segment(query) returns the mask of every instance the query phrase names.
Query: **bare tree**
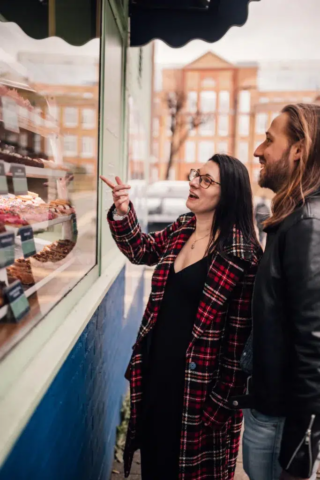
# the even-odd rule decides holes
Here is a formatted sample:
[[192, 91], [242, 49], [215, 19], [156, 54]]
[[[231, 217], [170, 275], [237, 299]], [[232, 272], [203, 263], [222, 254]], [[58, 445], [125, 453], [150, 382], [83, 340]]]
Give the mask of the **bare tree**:
[[167, 93], [165, 99], [168, 111], [170, 121], [169, 128], [171, 132], [171, 137], [170, 150], [165, 180], [168, 180], [171, 168], [173, 167], [175, 157], [182, 146], [186, 141], [192, 131], [208, 121], [212, 115], [204, 114], [198, 109], [193, 113], [186, 112], [186, 93], [182, 90], [177, 90], [174, 92]]

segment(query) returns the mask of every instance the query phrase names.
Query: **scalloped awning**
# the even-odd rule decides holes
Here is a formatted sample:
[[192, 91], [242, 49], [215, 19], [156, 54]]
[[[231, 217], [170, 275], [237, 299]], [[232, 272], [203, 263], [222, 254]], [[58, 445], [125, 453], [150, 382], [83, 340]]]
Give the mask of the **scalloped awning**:
[[212, 43], [221, 39], [231, 26], [243, 26], [248, 18], [250, 1], [261, 1], [259, 0], [130, 0], [131, 33], [131, 46], [135, 47], [144, 45], [155, 39], [160, 39], [172, 47], [180, 47], [195, 39], [200, 39]]

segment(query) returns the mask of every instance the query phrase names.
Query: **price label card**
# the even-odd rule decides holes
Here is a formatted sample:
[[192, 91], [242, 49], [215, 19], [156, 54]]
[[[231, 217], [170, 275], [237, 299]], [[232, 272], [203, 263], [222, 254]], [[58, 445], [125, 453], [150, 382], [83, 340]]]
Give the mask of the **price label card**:
[[26, 195], [28, 194], [28, 190], [26, 174], [26, 170], [24, 165], [20, 165], [12, 164], [10, 170], [12, 174], [13, 178], [13, 187], [15, 195]]
[[71, 216], [72, 237], [72, 241], [75, 243], [77, 242], [78, 232], [77, 227], [77, 223], [76, 216], [77, 215], [73, 214]]
[[4, 268], [14, 263], [15, 256], [14, 249], [14, 233], [4, 233], [0, 234], [0, 268]]
[[5, 171], [5, 167], [4, 162], [0, 161], [0, 194], [3, 195], [7, 195], [8, 193], [8, 188], [7, 179]]
[[[13, 319], [16, 322], [20, 322], [25, 315], [30, 311], [30, 306], [28, 300], [25, 295], [22, 285], [20, 281], [17, 281], [12, 284], [4, 289], [5, 294], [8, 302], [10, 306]], [[11, 317], [9, 314], [9, 320]]]
[[1, 98], [3, 110], [3, 120], [5, 129], [13, 132], [18, 133], [20, 132], [19, 128], [18, 117], [18, 110], [16, 102], [12, 99], [8, 97], [4, 96]]
[[33, 232], [32, 227], [24, 227], [20, 228], [18, 233], [21, 237], [22, 251], [23, 249], [24, 258], [27, 258], [32, 256], [36, 254], [36, 249], [35, 245]]

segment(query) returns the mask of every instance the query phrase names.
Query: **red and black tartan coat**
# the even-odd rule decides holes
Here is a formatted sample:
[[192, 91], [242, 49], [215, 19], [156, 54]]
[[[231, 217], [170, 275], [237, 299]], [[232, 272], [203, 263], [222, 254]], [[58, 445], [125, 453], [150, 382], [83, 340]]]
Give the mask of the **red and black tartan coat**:
[[[233, 411], [229, 401], [230, 397], [243, 394], [245, 390], [245, 378], [240, 369], [239, 360], [251, 328], [251, 301], [254, 281], [260, 255], [259, 249], [254, 245], [246, 244], [240, 231], [234, 229], [223, 254], [215, 253], [210, 266], [193, 328], [192, 338], [186, 353], [184, 401], [179, 466], [179, 480], [233, 480], [240, 440], [242, 413], [238, 411]], [[142, 341], [153, 328], [156, 322], [164, 294], [169, 271], [178, 254], [195, 229], [196, 221], [194, 215], [190, 213], [183, 215], [174, 223], [162, 231], [150, 234], [142, 233], [132, 203], [129, 214], [121, 221], [114, 221], [110, 210], [108, 219], [113, 237], [122, 253], [134, 264], [156, 265], [152, 280], [152, 290], [133, 351], [130, 366], [131, 414], [128, 430], [125, 452], [125, 475], [129, 475], [134, 451], [139, 448], [139, 435], [142, 401]], [[196, 365], [195, 369], [188, 368], [191, 363]]]

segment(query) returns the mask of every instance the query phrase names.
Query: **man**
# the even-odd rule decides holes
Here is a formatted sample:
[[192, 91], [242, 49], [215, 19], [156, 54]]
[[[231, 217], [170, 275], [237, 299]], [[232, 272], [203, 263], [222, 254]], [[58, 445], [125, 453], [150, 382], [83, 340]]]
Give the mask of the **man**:
[[245, 410], [244, 453], [244, 467], [251, 480], [315, 480], [320, 437], [320, 107], [316, 105], [298, 104], [285, 107], [266, 133], [266, 139], [254, 153], [261, 163], [260, 186], [273, 190], [276, 194], [273, 203], [272, 216], [266, 221], [267, 242], [266, 249], [257, 274], [253, 302], [253, 369], [248, 396], [239, 400], [234, 400], [233, 404], [245, 408], [250, 405], [251, 409]]

